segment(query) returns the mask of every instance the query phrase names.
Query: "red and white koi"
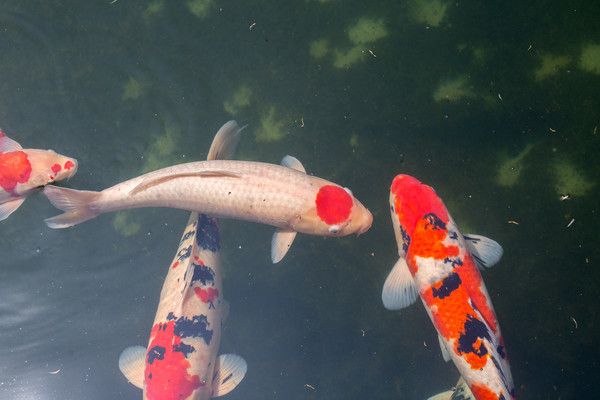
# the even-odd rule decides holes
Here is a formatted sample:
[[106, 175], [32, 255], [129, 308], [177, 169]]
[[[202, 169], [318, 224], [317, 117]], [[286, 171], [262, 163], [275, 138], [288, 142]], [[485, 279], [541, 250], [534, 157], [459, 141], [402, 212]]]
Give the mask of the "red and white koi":
[[390, 193], [390, 208], [400, 257], [385, 282], [382, 294], [383, 305], [389, 309], [400, 309], [411, 305], [419, 295], [438, 333], [441, 350], [445, 359], [453, 361], [477, 400], [505, 400], [514, 399], [514, 386], [499, 325], [490, 298], [477, 267], [489, 267], [500, 260], [503, 248], [493, 240], [477, 235], [462, 235], [443, 203], [432, 188], [407, 175], [398, 175], [393, 180]]
[[291, 245], [297, 232], [326, 236], [343, 236], [368, 231], [372, 222], [372, 215], [352, 194], [350, 190], [323, 179], [306, 174], [303, 166], [296, 158], [285, 156], [281, 165], [247, 161], [215, 160], [187, 163], [164, 168], [121, 183], [100, 192], [84, 191], [47, 186], [44, 191], [51, 203], [66, 213], [45, 220], [50, 228], [65, 228], [93, 218], [102, 213], [127, 209], [146, 207], [169, 207], [204, 213], [217, 217], [238, 219], [272, 225], [278, 228], [272, 240], [271, 254], [273, 262], [281, 260]]
[[[239, 356], [231, 354], [217, 356], [221, 337], [221, 329], [228, 313], [228, 306], [223, 296], [220, 256], [220, 236], [216, 219], [193, 212], [184, 231], [178, 250], [169, 268], [162, 290], [157, 311], [147, 347], [136, 346], [125, 349], [119, 359], [119, 367], [127, 379], [136, 386], [143, 389], [143, 400], [201, 400], [224, 395], [235, 388], [243, 378], [247, 369], [246, 362]], [[227, 123], [218, 132], [209, 153], [209, 159], [217, 157], [228, 157], [237, 143], [237, 138], [232, 141], [227, 139], [239, 134], [236, 124]]]
[[77, 163], [75, 159], [58, 154], [51, 150], [29, 149], [23, 149], [20, 144], [6, 136], [4, 132], [0, 129], [0, 221], [5, 219], [18, 209], [28, 196], [43, 187], [53, 182], [69, 178], [77, 172]]

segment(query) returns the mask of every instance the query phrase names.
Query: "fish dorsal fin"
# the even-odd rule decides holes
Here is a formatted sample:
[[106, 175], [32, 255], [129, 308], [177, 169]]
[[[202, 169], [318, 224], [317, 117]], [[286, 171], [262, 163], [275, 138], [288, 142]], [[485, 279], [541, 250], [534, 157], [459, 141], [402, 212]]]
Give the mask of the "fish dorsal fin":
[[499, 243], [484, 236], [473, 234], [467, 234], [463, 236], [468, 249], [471, 255], [479, 268], [479, 269], [483, 270], [487, 268], [490, 268], [499, 262], [503, 254], [503, 250]]
[[414, 280], [404, 257], [400, 257], [387, 277], [382, 290], [382, 300], [385, 308], [389, 310], [397, 310], [408, 307], [415, 302], [418, 296], [418, 292], [414, 282]]
[[300, 161], [296, 158], [292, 156], [288, 155], [287, 155], [281, 160], [281, 165], [285, 166], [292, 169], [299, 171], [303, 173], [307, 173], [304, 167]]
[[296, 236], [297, 232], [291, 230], [287, 230], [277, 229], [274, 233], [272, 238], [271, 249], [271, 257], [274, 264], [282, 260], [288, 251], [292, 244]]
[[17, 142], [10, 138], [6, 136], [2, 130], [0, 130], [0, 153], [7, 152], [22, 150], [22, 146]]
[[0, 221], [1, 221], [7, 218], [22, 205], [26, 198], [24, 197], [16, 197], [9, 201], [0, 204]]
[[156, 177], [145, 179], [139, 184], [131, 190], [130, 195], [135, 195], [144, 191], [152, 187], [175, 179], [192, 177], [205, 178], [223, 177], [240, 178], [241, 176], [232, 172], [217, 170], [209, 170], [205, 171], [178, 173], [172, 174], [165, 176]]
[[212, 397], [217, 397], [222, 396], [232, 391], [243, 379], [247, 371], [247, 362], [241, 357], [234, 354], [223, 354], [218, 357], [215, 371], [212, 383], [213, 392]]
[[128, 381], [135, 386], [141, 389], [143, 388], [144, 380], [146, 348], [139, 346], [132, 346], [123, 350], [119, 357], [119, 368], [120, 370]]
[[445, 362], [451, 361], [450, 360], [451, 358], [446, 346], [445, 341], [441, 336], [441, 335], [438, 334], [438, 340], [441, 351], [442, 352], [442, 356]]
[[221, 127], [215, 135], [207, 156], [207, 160], [219, 160], [230, 159], [234, 154], [240, 139], [242, 131], [246, 126], [240, 128], [235, 120], [230, 120]]

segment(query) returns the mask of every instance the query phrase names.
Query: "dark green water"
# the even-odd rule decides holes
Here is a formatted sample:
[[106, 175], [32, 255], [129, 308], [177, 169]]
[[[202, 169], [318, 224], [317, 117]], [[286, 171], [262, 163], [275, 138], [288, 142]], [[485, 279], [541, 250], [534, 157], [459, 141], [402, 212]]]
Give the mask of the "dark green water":
[[[388, 208], [388, 186], [396, 173], [408, 173], [435, 187], [463, 231], [480, 233], [497, 239], [506, 250], [502, 262], [483, 276], [502, 326], [519, 399], [600, 398], [599, 223], [598, 215], [600, 128], [600, 2], [439, 2], [438, 14], [426, 16], [436, 1], [214, 1], [204, 14], [199, 1], [109, 1], [4, 1], [0, 6], [0, 126], [26, 148], [51, 148], [80, 160], [79, 173], [65, 185], [83, 189], [100, 189], [160, 166], [205, 158], [213, 133], [231, 117], [248, 126], [237, 157], [277, 163], [286, 153], [299, 157], [309, 172], [349, 187], [376, 216], [372, 229], [362, 236], [337, 239], [301, 236], [280, 265], [269, 264], [270, 227], [232, 221], [222, 222], [225, 296], [232, 306], [220, 349], [242, 355], [250, 366], [245, 379], [228, 399], [424, 399], [455, 384], [459, 373], [442, 360], [433, 327], [420, 303], [402, 312], [386, 312], [379, 299], [383, 282], [397, 255]], [[119, 216], [107, 215], [69, 230], [50, 231], [41, 220], [58, 212], [41, 196], [35, 196], [0, 226], [0, 399], [136, 399], [142, 395], [121, 376], [116, 363], [123, 347], [146, 343], [162, 284], [189, 213], [173, 210], [136, 210]]]

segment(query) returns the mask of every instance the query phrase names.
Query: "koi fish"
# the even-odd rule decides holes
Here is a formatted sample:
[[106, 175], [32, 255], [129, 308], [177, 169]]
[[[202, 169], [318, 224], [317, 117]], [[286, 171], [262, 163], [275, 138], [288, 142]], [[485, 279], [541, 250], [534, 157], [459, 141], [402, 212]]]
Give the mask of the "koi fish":
[[[201, 400], [224, 395], [234, 389], [245, 376], [248, 364], [240, 357], [231, 353], [217, 357], [221, 335], [221, 328], [228, 314], [228, 305], [223, 298], [222, 279], [219, 253], [220, 247], [220, 236], [216, 219], [192, 211], [177, 252], [170, 266], [162, 289], [158, 307], [147, 348], [136, 346], [125, 349], [119, 359], [119, 368], [130, 382], [143, 390], [143, 400]], [[237, 139], [223, 142], [223, 138], [239, 135], [238, 125], [231, 121], [221, 128], [214, 139], [208, 158], [225, 157], [233, 152]]]
[[382, 291], [382, 299], [386, 309], [395, 310], [409, 306], [420, 296], [425, 308], [437, 331], [440, 345], [445, 361], [452, 360], [477, 400], [505, 400], [514, 399], [514, 387], [501, 331], [490, 298], [478, 269], [489, 267], [498, 262], [502, 255], [502, 249], [497, 242], [479, 235], [462, 235], [443, 203], [432, 188], [407, 175], [399, 175], [394, 178], [390, 192], [390, 208], [400, 257], [387, 278]]
[[352, 194], [350, 190], [323, 179], [306, 174], [304, 167], [295, 157], [285, 156], [280, 165], [248, 161], [214, 160], [186, 163], [164, 168], [123, 182], [99, 192], [77, 190], [47, 186], [43, 191], [53, 205], [66, 213], [45, 220], [50, 228], [66, 228], [93, 218], [102, 213], [142, 207], [169, 207], [202, 213], [221, 218], [231, 218], [267, 224], [278, 228], [272, 238], [271, 255], [273, 263], [280, 261], [288, 250], [298, 232], [326, 236], [343, 236], [368, 231], [372, 222], [372, 215]]
[[6, 136], [4, 132], [0, 129], [0, 221], [7, 218], [20, 207], [28, 196], [43, 187], [51, 183], [72, 177], [77, 172], [77, 160], [58, 154], [51, 150], [29, 149], [23, 149], [20, 144]]

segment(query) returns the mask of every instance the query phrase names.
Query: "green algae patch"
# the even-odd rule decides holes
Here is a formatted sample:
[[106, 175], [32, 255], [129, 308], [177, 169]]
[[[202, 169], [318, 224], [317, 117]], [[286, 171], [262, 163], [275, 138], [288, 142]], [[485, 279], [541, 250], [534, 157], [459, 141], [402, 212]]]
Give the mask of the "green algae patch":
[[132, 77], [130, 77], [124, 86], [123, 90], [122, 99], [125, 100], [135, 100], [142, 96], [145, 88], [144, 84], [138, 80]]
[[561, 195], [580, 196], [584, 196], [596, 185], [586, 177], [568, 160], [562, 159], [557, 162], [552, 166], [555, 182], [554, 186], [557, 194]]
[[351, 42], [356, 45], [367, 45], [386, 37], [389, 35], [384, 22], [382, 19], [376, 19], [361, 17], [348, 31], [348, 37]]
[[465, 76], [459, 76], [459, 77], [441, 82], [434, 92], [433, 95], [433, 99], [437, 102], [447, 102], [454, 103], [464, 99], [468, 99], [477, 97], [467, 77]]
[[146, 8], [143, 13], [143, 17], [146, 19], [149, 19], [156, 16], [161, 14], [164, 10], [164, 0], [154, 0], [156, 1], [151, 1]]
[[122, 211], [117, 213], [113, 219], [113, 226], [116, 231], [123, 236], [127, 237], [132, 236], [136, 234], [140, 231], [141, 227], [140, 223], [132, 220], [130, 214], [126, 211]]
[[214, 0], [191, 0], [186, 3], [189, 11], [196, 16], [200, 18], [206, 18], [209, 14], [211, 10], [214, 6]]
[[330, 51], [330, 45], [328, 40], [324, 38], [313, 41], [309, 44], [309, 53], [312, 58], [318, 60], [322, 59], [328, 55]]
[[555, 75], [564, 69], [568, 67], [571, 62], [571, 58], [565, 55], [543, 54], [541, 60], [541, 64], [534, 72], [534, 77], [536, 81], [541, 81], [551, 77]]
[[524, 160], [534, 147], [534, 144], [528, 144], [519, 154], [514, 157], [504, 157], [502, 159], [496, 175], [496, 183], [501, 186], [506, 187], [512, 187], [518, 182], [521, 173], [524, 168]]
[[286, 134], [284, 129], [285, 127], [285, 121], [278, 116], [275, 106], [270, 106], [266, 113], [261, 116], [260, 125], [255, 134], [256, 141], [260, 143], [270, 143], [279, 141], [284, 138]]
[[580, 56], [579, 61], [579, 67], [584, 71], [596, 74], [600, 74], [600, 44], [589, 44], [584, 47]]
[[226, 100], [223, 104], [224, 110], [228, 113], [232, 115], [236, 115], [240, 113], [244, 108], [250, 106], [253, 93], [251, 89], [248, 85], [241, 85], [234, 93], [230, 100]]
[[449, 3], [441, 0], [414, 0], [409, 3], [409, 11], [410, 15], [415, 22], [432, 27], [439, 27], [444, 20], [448, 11]]
[[144, 173], [168, 166], [176, 162], [175, 153], [180, 135], [179, 129], [167, 126], [164, 133], [156, 137], [149, 147], [145, 154], [145, 161], [141, 172]]
[[344, 68], [348, 68], [353, 65], [359, 62], [364, 58], [365, 54], [363, 49], [361, 46], [357, 46], [350, 49], [346, 51], [342, 51], [337, 49], [334, 50], [334, 57], [333, 66], [340, 69]]

